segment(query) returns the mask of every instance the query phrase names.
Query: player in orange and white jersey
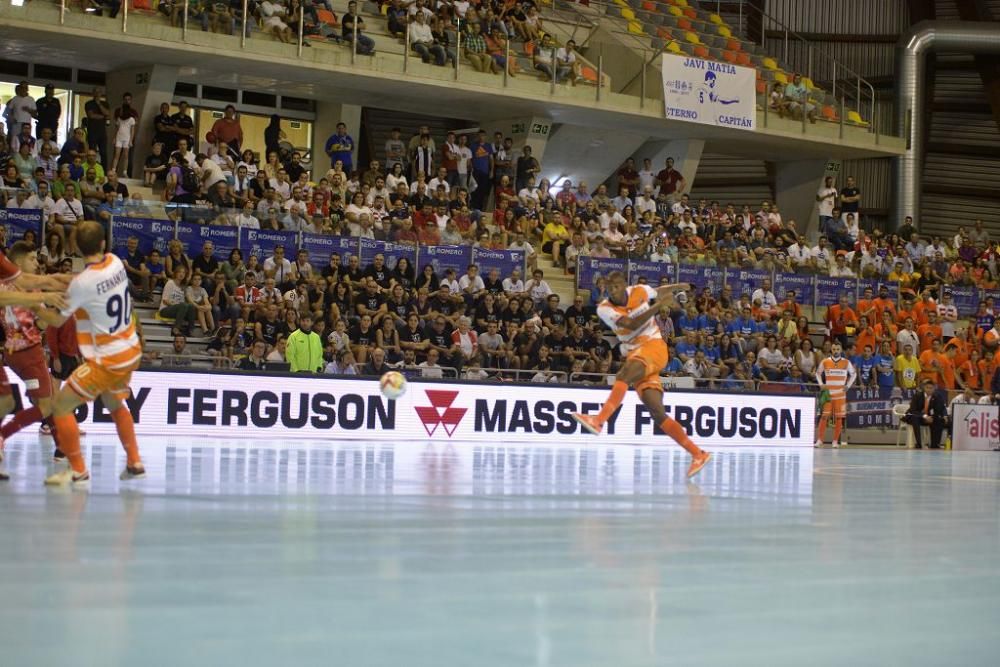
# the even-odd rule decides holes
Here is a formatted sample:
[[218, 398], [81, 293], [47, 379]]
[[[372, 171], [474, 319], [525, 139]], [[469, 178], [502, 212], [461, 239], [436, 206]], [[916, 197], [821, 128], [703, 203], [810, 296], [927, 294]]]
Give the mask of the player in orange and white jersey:
[[616, 377], [610, 396], [597, 415], [573, 414], [574, 418], [591, 433], [598, 434], [623, 401], [629, 386], [633, 386], [663, 432], [679, 443], [693, 458], [687, 474], [690, 478], [699, 472], [710, 459], [710, 454], [699, 448], [688, 436], [684, 429], [677, 421], [666, 415], [662, 401], [663, 387], [659, 376], [669, 360], [668, 348], [653, 318], [662, 306], [672, 304], [674, 290], [689, 289], [687, 284], [666, 285], [655, 289], [647, 285], [628, 286], [625, 275], [616, 271], [608, 275], [608, 298], [598, 305], [597, 313], [619, 339], [624, 362]]
[[130, 394], [129, 384], [132, 373], [140, 364], [142, 352], [133, 317], [128, 278], [124, 265], [118, 257], [105, 252], [105, 231], [98, 223], [88, 221], [78, 224], [76, 242], [86, 262], [86, 268], [71, 281], [67, 293], [67, 307], [61, 311], [61, 321], [74, 314], [77, 322], [77, 338], [84, 363], [73, 372], [56, 397], [53, 418], [60, 440], [60, 447], [70, 463], [69, 469], [58, 472], [46, 479], [47, 484], [60, 485], [64, 484], [85, 485], [90, 477], [80, 450], [80, 433], [73, 411], [81, 404], [101, 398], [115, 423], [118, 434], [127, 455], [126, 467], [119, 477], [123, 480], [145, 477], [145, 470], [139, 455], [132, 416], [125, 402]]
[[815, 447], [823, 447], [823, 435], [828, 421], [832, 416], [834, 420], [834, 432], [833, 447], [838, 449], [846, 415], [846, 404], [847, 392], [856, 381], [856, 372], [853, 364], [842, 355], [843, 350], [841, 344], [835, 341], [831, 346], [831, 356], [824, 359], [818, 364], [816, 371], [816, 379], [821, 388], [829, 392], [830, 400], [824, 405], [817, 429], [817, 438]]

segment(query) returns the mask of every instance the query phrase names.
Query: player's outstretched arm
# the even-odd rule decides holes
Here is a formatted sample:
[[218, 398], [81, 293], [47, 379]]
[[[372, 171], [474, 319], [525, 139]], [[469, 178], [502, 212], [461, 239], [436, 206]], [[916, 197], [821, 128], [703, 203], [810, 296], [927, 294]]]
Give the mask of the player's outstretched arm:
[[73, 277], [71, 274], [54, 274], [46, 275], [28, 274], [21, 272], [14, 281], [14, 284], [17, 288], [27, 290], [46, 290], [61, 291], [67, 288]]
[[64, 293], [60, 292], [30, 292], [8, 291], [0, 291], [0, 306], [23, 306], [31, 308], [41, 305], [51, 306], [55, 308], [62, 309], [68, 306]]
[[68, 318], [62, 314], [57, 310], [42, 306], [33, 309], [39, 323], [43, 325], [42, 329], [50, 326], [55, 327], [61, 326]]

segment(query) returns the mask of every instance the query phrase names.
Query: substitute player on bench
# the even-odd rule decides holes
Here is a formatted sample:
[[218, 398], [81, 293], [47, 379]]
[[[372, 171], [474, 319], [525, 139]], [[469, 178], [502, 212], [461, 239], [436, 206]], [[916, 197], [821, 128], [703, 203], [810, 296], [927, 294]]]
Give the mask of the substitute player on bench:
[[128, 277], [120, 258], [105, 252], [105, 231], [98, 223], [87, 221], [78, 225], [76, 242], [87, 264], [85, 269], [71, 281], [66, 297], [67, 304], [55, 322], [57, 326], [71, 315], [76, 315], [79, 346], [85, 361], [73, 373], [56, 396], [53, 417], [60, 445], [71, 466], [48, 477], [45, 484], [58, 485], [70, 484], [82, 486], [89, 484], [90, 475], [80, 450], [80, 435], [74, 412], [77, 406], [100, 397], [115, 423], [118, 434], [127, 455], [126, 467], [119, 477], [123, 480], [145, 477], [145, 470], [140, 458], [131, 414], [124, 401], [130, 394], [129, 382], [133, 371], [140, 365], [142, 350], [133, 319]]
[[659, 375], [669, 360], [668, 348], [653, 318], [661, 306], [672, 303], [674, 290], [689, 289], [687, 284], [666, 285], [655, 289], [647, 285], [628, 286], [625, 275], [617, 270], [608, 275], [608, 298], [598, 305], [597, 313], [619, 339], [624, 362], [616, 377], [610, 396], [597, 415], [574, 414], [574, 418], [593, 434], [599, 434], [606, 423], [622, 403], [629, 386], [633, 386], [663, 432], [679, 443], [693, 458], [687, 473], [688, 477], [696, 475], [710, 459], [710, 454], [696, 446], [679, 423], [666, 415], [662, 400], [663, 388]]

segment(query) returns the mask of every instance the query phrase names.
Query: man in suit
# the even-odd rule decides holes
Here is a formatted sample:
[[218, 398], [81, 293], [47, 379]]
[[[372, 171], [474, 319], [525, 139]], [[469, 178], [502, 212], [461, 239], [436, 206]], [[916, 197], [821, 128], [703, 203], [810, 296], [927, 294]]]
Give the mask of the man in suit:
[[936, 386], [933, 380], [925, 379], [921, 386], [921, 391], [916, 392], [912, 399], [905, 419], [913, 428], [916, 448], [920, 449], [922, 445], [921, 426], [928, 426], [931, 434], [930, 448], [935, 449], [940, 448], [941, 438], [947, 422], [947, 409], [940, 393], [936, 392]]

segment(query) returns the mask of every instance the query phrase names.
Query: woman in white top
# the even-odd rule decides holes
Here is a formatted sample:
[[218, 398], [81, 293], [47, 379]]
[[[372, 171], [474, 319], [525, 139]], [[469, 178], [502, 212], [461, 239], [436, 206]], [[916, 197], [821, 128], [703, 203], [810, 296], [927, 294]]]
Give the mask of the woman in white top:
[[624, 234], [620, 231], [618, 220], [612, 219], [609, 223], [608, 229], [603, 235], [606, 245], [613, 255], [619, 256], [623, 255]]
[[386, 176], [386, 188], [391, 194], [397, 190], [397, 186], [401, 183], [408, 187], [409, 187], [408, 181], [403, 173], [402, 165], [399, 163], [395, 163], [392, 168], [392, 172]]
[[252, 179], [255, 178], [258, 170], [257, 162], [254, 153], [250, 148], [243, 151], [240, 161], [237, 164], [237, 169], [241, 166], [246, 167], [247, 171], [247, 176]]
[[39, 256], [48, 272], [56, 272], [63, 259], [67, 256], [64, 250], [62, 239], [60, 235], [56, 232], [50, 232], [47, 237], [46, 244], [39, 250]]
[[758, 352], [758, 361], [764, 375], [769, 381], [780, 381], [786, 373], [789, 360], [785, 356], [780, 349], [777, 348], [777, 341], [776, 337], [772, 335], [767, 338], [766, 347]]
[[196, 308], [198, 325], [207, 335], [214, 331], [214, 320], [212, 310], [212, 305], [209, 299], [209, 295], [202, 285], [202, 277], [199, 273], [192, 276], [189, 286], [185, 289], [185, 300]]
[[350, 223], [358, 224], [360, 215], [367, 214], [370, 220], [372, 217], [372, 210], [364, 204], [364, 194], [360, 192], [355, 192], [350, 204], [345, 209], [345, 216]]
[[812, 377], [819, 362], [819, 355], [813, 347], [812, 341], [806, 337], [802, 341], [799, 349], [794, 354], [794, 364], [801, 370], [804, 377]]
[[[128, 177], [129, 151], [133, 144], [136, 124], [136, 116], [129, 106], [124, 105], [116, 111], [116, 123], [115, 150], [110, 169], [123, 176]], [[121, 170], [117, 169], [121, 164]]]
[[158, 318], [174, 320], [173, 335], [189, 335], [191, 328], [197, 316], [197, 310], [195, 306], [187, 301], [185, 291], [187, 276], [187, 269], [182, 265], [177, 267], [171, 279], [167, 281], [163, 288], [160, 307], [157, 313]]

